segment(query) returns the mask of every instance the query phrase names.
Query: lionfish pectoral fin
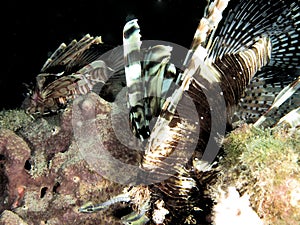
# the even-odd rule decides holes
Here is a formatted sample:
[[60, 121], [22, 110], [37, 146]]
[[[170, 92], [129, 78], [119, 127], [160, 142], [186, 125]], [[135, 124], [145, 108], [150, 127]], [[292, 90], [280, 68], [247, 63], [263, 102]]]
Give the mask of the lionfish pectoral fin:
[[291, 111], [280, 119], [278, 123], [275, 125], [279, 126], [283, 126], [286, 125], [291, 128], [294, 129], [300, 126], [300, 107], [297, 108]]
[[[268, 110], [254, 123], [254, 126], [257, 127], [261, 126], [274, 111], [276, 110], [292, 96], [300, 87], [300, 75], [296, 80], [287, 86], [283, 89], [279, 93], [275, 98], [272, 104]], [[291, 115], [296, 115], [294, 122], [291, 122], [291, 124], [293, 124], [298, 125], [296, 124], [300, 122], [297, 122], [298, 120], [299, 109], [295, 109], [295, 111], [288, 116], [288, 114], [284, 117], [282, 118], [281, 122], [278, 123], [282, 123], [284, 120], [289, 121], [292, 119], [289, 119]]]
[[[259, 1], [241, 1], [233, 11], [232, 14], [227, 17], [209, 54], [212, 58], [218, 55], [220, 58], [229, 53], [236, 52], [240, 49], [247, 48], [255, 42], [259, 38], [263, 36], [268, 36], [272, 45], [270, 62], [258, 72], [255, 75], [246, 89], [244, 95], [238, 105], [238, 109], [235, 114], [236, 121], [245, 121], [252, 124], [260, 118], [256, 124], [271, 125], [275, 123], [285, 114], [300, 104], [299, 92], [296, 92], [278, 108], [273, 106], [275, 101], [275, 97], [280, 95], [278, 94], [299, 76], [299, 38], [300, 34], [299, 25], [300, 9], [298, 3], [291, 1], [270, 1], [271, 4], [265, 4]], [[255, 29], [250, 29], [246, 34], [244, 30], [249, 27], [255, 27]], [[267, 112], [266, 117], [260, 117]], [[283, 100], [281, 97], [276, 104]]]

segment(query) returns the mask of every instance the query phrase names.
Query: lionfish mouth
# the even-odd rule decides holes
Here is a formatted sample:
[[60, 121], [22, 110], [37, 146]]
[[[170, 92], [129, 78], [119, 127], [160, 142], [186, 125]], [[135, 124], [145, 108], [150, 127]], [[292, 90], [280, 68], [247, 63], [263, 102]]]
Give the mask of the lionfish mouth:
[[[125, 88], [125, 96], [123, 100], [127, 105], [127, 118], [130, 130], [137, 139], [143, 143], [137, 176], [139, 183], [133, 182], [127, 191], [100, 204], [89, 203], [80, 207], [79, 211], [89, 213], [107, 209], [111, 205], [120, 202], [132, 203], [136, 211], [122, 218], [123, 224], [145, 224], [150, 221], [156, 224], [162, 224], [166, 215], [171, 224], [184, 224], [187, 215], [199, 207], [201, 177], [200, 174], [208, 171], [216, 156], [226, 129], [233, 126], [240, 121], [251, 122], [256, 126], [274, 126], [285, 123], [292, 127], [299, 127], [300, 122], [299, 97], [300, 78], [299, 73], [299, 58], [300, 9], [298, 1], [284, 1], [271, 0], [267, 3], [256, 0], [242, 0], [235, 6], [227, 0], [216, 0], [210, 2], [192, 40], [191, 48], [187, 51], [181, 69], [172, 62], [172, 45], [156, 44], [144, 48], [137, 19], [132, 19], [125, 24], [123, 31], [123, 47], [121, 51], [111, 51], [108, 55], [109, 61], [102, 57], [105, 48], [100, 37], [95, 38], [87, 35], [79, 41], [74, 41], [68, 45], [62, 44], [46, 62], [37, 78], [37, 87], [32, 99], [29, 112], [39, 111], [43, 114], [49, 111], [57, 112], [78, 97], [95, 91], [107, 102], [115, 102], [119, 93]], [[63, 70], [56, 74], [49, 73], [56, 68]], [[108, 106], [103, 103], [101, 113]], [[227, 14], [227, 18], [222, 18], [223, 11]], [[143, 200], [139, 201], [139, 196], [143, 196]]]

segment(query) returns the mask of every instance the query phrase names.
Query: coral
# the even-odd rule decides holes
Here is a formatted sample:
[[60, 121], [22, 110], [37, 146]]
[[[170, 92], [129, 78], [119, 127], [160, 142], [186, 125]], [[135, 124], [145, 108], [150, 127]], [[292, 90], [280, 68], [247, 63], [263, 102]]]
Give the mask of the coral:
[[[59, 114], [42, 118], [38, 118], [19, 129], [16, 134], [10, 130], [4, 129], [0, 130], [1, 190], [1, 222], [6, 224], [19, 218], [25, 224], [117, 224], [122, 224], [120, 218], [129, 212], [123, 204], [117, 204], [104, 212], [93, 214], [85, 214], [78, 212], [78, 208], [87, 202], [103, 202], [123, 192], [124, 186], [108, 180], [95, 171], [94, 167], [87, 163], [74, 138], [72, 118], [77, 112], [84, 116], [84, 123], [88, 124], [96, 118], [91, 115], [97, 115], [97, 125], [105, 121], [106, 116], [105, 105], [111, 110], [108, 103], [92, 94], [81, 99], [79, 111], [73, 112], [72, 105]], [[125, 161], [129, 159], [130, 154], [125, 155], [122, 147], [111, 153]], [[108, 135], [105, 144], [109, 146], [116, 146], [115, 137]], [[99, 105], [99, 111], [93, 112], [89, 109], [94, 103]], [[86, 142], [87, 150], [94, 148], [94, 142]], [[95, 131], [91, 129], [89, 139], [93, 140], [93, 135]], [[102, 131], [107, 134], [106, 127], [101, 126]]]
[[0, 132], [0, 155], [2, 155], [4, 160], [4, 173], [7, 178], [8, 183], [7, 184], [8, 196], [8, 200], [1, 203], [2, 207], [0, 209], [6, 208], [7, 205], [11, 205], [12, 209], [17, 207], [20, 206], [22, 197], [27, 186], [28, 180], [28, 174], [24, 167], [26, 162], [30, 156], [31, 151], [27, 144], [23, 139], [16, 135], [13, 131], [5, 129], [1, 129]]
[[0, 218], [0, 224], [3, 225], [14, 225], [18, 224], [19, 225], [27, 225], [27, 223], [23, 220], [16, 214], [11, 211], [7, 210], [5, 210], [2, 214]]
[[266, 224], [297, 224], [300, 220], [300, 199], [299, 195], [300, 185], [300, 176], [299, 155], [300, 151], [299, 134], [297, 130], [293, 132], [277, 127], [272, 129], [261, 130], [245, 124], [231, 133], [225, 140], [224, 145], [225, 157], [221, 159], [218, 168], [218, 178], [214, 185], [210, 185], [210, 194], [218, 205], [222, 200], [222, 192], [228, 189], [228, 187], [234, 187], [242, 194], [246, 194], [250, 196], [251, 205]]
[[[113, 104], [108, 103], [95, 94], [92, 93], [76, 99], [73, 108], [73, 120], [75, 137], [79, 139], [78, 143], [85, 158], [90, 164], [94, 164], [94, 166], [100, 173], [109, 178], [120, 183], [129, 183], [132, 177], [135, 179], [140, 153], [135, 147], [140, 147], [138, 146], [131, 145], [131, 139], [136, 139], [132, 134], [132, 132], [126, 132], [126, 123], [122, 122], [128, 119], [124, 115], [124, 111], [120, 116], [119, 111], [115, 112]], [[115, 125], [112, 121], [118, 121]], [[91, 103], [94, 107], [90, 108]], [[124, 136], [115, 136], [119, 134]], [[120, 173], [121, 170], [125, 173]], [[130, 169], [128, 165], [131, 165]]]
[[37, 118], [34, 122], [23, 128], [18, 133], [26, 139], [26, 140], [32, 147], [35, 152], [38, 150], [41, 151], [41, 149], [47, 149], [47, 157], [58, 152], [62, 152], [66, 150], [70, 144], [72, 136], [72, 131], [71, 118], [72, 114], [71, 110], [66, 110], [59, 116], [54, 116], [46, 118]]
[[[118, 193], [121, 191], [121, 187], [110, 182], [91, 170], [84, 160], [80, 156], [76, 144], [71, 144], [70, 148], [66, 152], [56, 154], [50, 163], [47, 176], [35, 178], [35, 182], [30, 183], [30, 187], [28, 187], [23, 200], [24, 203], [22, 207], [16, 209], [15, 212], [23, 218], [30, 218], [31, 222], [38, 223], [42, 222], [52, 224], [74, 224], [74, 220], [78, 224], [92, 224], [94, 223], [105, 224], [105, 221], [111, 221], [113, 224], [114, 218], [110, 217], [107, 218], [106, 214], [82, 214], [78, 212], [78, 207], [86, 202], [91, 200], [95, 202], [107, 200], [111, 194]], [[117, 225], [118, 221], [114, 221]]]

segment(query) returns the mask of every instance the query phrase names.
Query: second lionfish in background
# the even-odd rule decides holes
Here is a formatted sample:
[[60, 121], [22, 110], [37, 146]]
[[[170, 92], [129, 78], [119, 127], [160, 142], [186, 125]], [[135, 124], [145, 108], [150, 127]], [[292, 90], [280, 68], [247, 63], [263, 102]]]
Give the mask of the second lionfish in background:
[[[299, 127], [299, 94], [298, 90], [300, 85], [299, 64], [300, 7], [298, 1], [282, 1], [272, 0], [265, 2], [254, 0], [241, 0], [236, 3], [223, 0], [215, 0], [208, 5], [197, 29], [190, 49], [184, 61], [183, 70], [179, 70], [171, 63], [172, 47], [160, 45], [144, 49], [140, 37], [140, 28], [136, 19], [126, 22], [123, 33], [125, 68], [120, 68], [120, 55], [112, 53], [109, 61], [103, 61], [100, 56], [104, 51], [99, 38], [86, 37], [77, 43], [73, 42], [68, 46], [61, 46], [46, 63], [37, 79], [37, 87], [29, 102], [28, 111], [32, 113], [37, 111], [43, 114], [48, 111], [55, 111], [77, 96], [95, 90], [95, 84], [100, 85], [100, 96], [108, 101], [114, 101], [116, 95], [122, 87], [127, 86], [128, 104], [130, 111], [129, 119], [132, 131], [143, 143], [143, 149], [139, 163], [140, 170], [137, 176], [140, 185], [132, 185], [122, 193], [101, 204], [88, 204], [81, 207], [79, 212], [92, 212], [103, 210], [118, 202], [126, 202], [133, 205], [133, 212], [121, 219], [124, 224], [201, 224], [199, 213], [203, 205], [202, 186], [209, 175], [207, 164], [215, 157], [214, 152], [220, 148], [220, 140], [224, 134], [222, 126], [230, 130], [237, 121], [256, 122], [255, 126], [285, 123], [292, 127]], [[186, 99], [191, 99], [197, 111], [189, 110]], [[49, 73], [53, 68], [62, 70], [58, 73]], [[143, 201], [138, 201], [136, 196], [143, 196]], [[222, 13], [226, 13], [227, 17], [222, 21]], [[188, 109], [183, 112], [179, 114], [179, 109]]]

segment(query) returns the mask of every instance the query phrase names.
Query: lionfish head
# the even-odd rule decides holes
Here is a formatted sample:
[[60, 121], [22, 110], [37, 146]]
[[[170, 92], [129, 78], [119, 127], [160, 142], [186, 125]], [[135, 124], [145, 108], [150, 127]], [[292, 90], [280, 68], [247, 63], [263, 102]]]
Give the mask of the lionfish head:
[[44, 115], [57, 108], [55, 104], [55, 102], [53, 98], [52, 95], [58, 91], [55, 89], [53, 84], [58, 83], [59, 78], [55, 80], [51, 82], [51, 81], [46, 84], [46, 77], [56, 77], [56, 75], [54, 74], [45, 74], [41, 73], [36, 78], [37, 82], [35, 86], [36, 87], [30, 88], [28, 87], [29, 92], [28, 90], [27, 97], [23, 103], [23, 107], [25, 110], [25, 112], [31, 115]]

